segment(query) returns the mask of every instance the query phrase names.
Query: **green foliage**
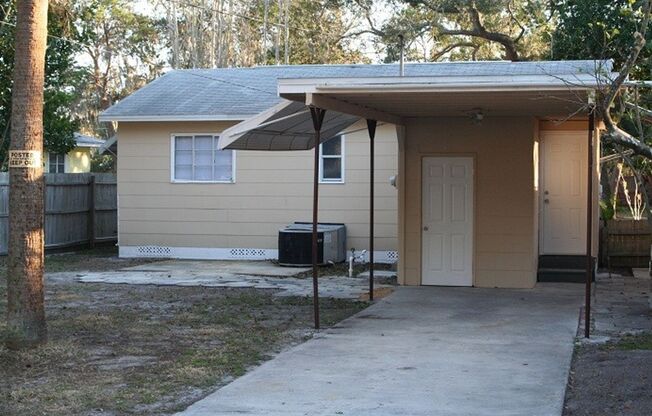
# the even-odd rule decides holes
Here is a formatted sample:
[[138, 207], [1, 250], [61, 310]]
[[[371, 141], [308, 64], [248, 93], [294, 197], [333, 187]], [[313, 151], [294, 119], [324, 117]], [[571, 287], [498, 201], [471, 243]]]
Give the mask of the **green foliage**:
[[610, 220], [614, 218], [614, 210], [611, 201], [604, 200], [600, 200], [599, 204], [600, 210], [600, 218], [603, 220]]
[[91, 172], [104, 173], [115, 172], [115, 158], [113, 155], [105, 154], [101, 154], [95, 153], [91, 160]]
[[[448, 33], [452, 29], [472, 31], [474, 27], [469, 9], [472, 5], [478, 11], [482, 25], [487, 31], [505, 35], [514, 41], [520, 60], [534, 60], [547, 56], [549, 51], [549, 35], [552, 29], [548, 2], [541, 0], [410, 0], [397, 0], [394, 14], [381, 29], [381, 43], [386, 49], [386, 62], [397, 61], [400, 48], [397, 40], [400, 33], [405, 37], [407, 59], [421, 61], [450, 60], [504, 59], [506, 50], [500, 44], [483, 37]], [[369, 1], [359, 0], [358, 3], [369, 4]]]
[[[609, 58], [614, 59], [617, 69], [623, 62], [629, 53], [633, 40], [633, 35], [641, 21], [643, 2], [631, 0], [556, 0], [554, 6], [558, 15], [558, 23], [553, 35], [553, 59], [602, 59]], [[652, 30], [648, 29], [647, 36], [648, 43], [639, 56], [638, 64], [631, 74], [634, 79], [649, 79], [652, 68]]]
[[[75, 63], [75, 56], [79, 49], [76, 44], [62, 39], [76, 40], [76, 33], [71, 24], [71, 17], [63, 4], [51, 2], [48, 15], [48, 41], [46, 56], [44, 99], [44, 145], [46, 150], [65, 154], [74, 147], [74, 133], [78, 128], [78, 122], [71, 109], [77, 97], [75, 87], [80, 79], [80, 70]], [[14, 55], [15, 30], [12, 25], [15, 24], [15, 0], [0, 0], [0, 20], [11, 24], [0, 25], [0, 169], [3, 167], [10, 141], [11, 97]]]

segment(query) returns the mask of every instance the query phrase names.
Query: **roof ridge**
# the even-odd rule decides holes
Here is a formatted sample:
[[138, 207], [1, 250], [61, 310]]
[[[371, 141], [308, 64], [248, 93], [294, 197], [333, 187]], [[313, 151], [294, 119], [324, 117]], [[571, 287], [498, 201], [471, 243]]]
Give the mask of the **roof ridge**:
[[[373, 63], [369, 64], [359, 63], [315, 64], [259, 65], [244, 67], [229, 67], [207, 68], [180, 68], [172, 69], [166, 73], [175, 72], [191, 72], [195, 71], [199, 72], [214, 71], [247, 70], [294, 68], [322, 68], [326, 67], [330, 68], [341, 67], [347, 68], [354, 67], [379, 67], [400, 66], [399, 62], [391, 63]], [[560, 63], [560, 64], [609, 62], [612, 59], [578, 59], [574, 60], [549, 60], [527, 61], [493, 60], [461, 61], [416, 62], [405, 62], [405, 66], [427, 66], [450, 65], [465, 65], [494, 64], [504, 64], [502, 65], [515, 64], [519, 65], [528, 64], [543, 64]]]

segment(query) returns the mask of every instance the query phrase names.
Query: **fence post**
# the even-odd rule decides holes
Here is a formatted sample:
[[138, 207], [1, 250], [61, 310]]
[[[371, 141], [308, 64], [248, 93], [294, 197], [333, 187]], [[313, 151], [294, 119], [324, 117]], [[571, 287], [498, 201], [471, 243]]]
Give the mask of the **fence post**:
[[95, 247], [95, 226], [96, 206], [95, 208], [96, 180], [95, 175], [91, 174], [88, 184], [88, 195], [89, 199], [88, 204], [88, 236], [89, 246], [91, 249]]

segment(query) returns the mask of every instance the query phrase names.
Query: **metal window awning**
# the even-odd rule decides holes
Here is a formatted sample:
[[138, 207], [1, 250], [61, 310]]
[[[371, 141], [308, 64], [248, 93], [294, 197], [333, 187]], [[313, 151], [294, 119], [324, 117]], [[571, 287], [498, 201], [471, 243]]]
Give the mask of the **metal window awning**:
[[[310, 110], [306, 103], [284, 100], [277, 105], [222, 132], [218, 144], [219, 149], [281, 151], [295, 150], [307, 150], [315, 147], [315, 131]], [[321, 131], [320, 144], [336, 136], [359, 120], [358, 116], [331, 111], [325, 113]]]

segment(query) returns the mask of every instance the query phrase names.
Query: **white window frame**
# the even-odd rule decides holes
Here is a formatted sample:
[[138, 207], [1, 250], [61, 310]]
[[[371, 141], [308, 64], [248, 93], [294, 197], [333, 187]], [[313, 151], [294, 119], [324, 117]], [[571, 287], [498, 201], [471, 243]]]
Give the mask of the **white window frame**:
[[200, 133], [172, 133], [170, 136], [170, 179], [171, 183], [177, 183], [184, 184], [182, 183], [201, 184], [234, 184], [236, 181], [236, 150], [231, 150], [232, 159], [231, 162], [232, 165], [231, 180], [217, 180], [205, 181], [197, 180], [175, 179], [175, 138], [179, 136], [212, 136], [219, 137], [220, 133]]
[[[319, 184], [345, 184], [345, 174], [346, 170], [345, 161], [345, 135], [343, 134], [338, 135], [341, 139], [341, 156], [336, 156], [328, 155], [324, 156], [322, 152], [323, 147], [320, 143], [319, 154]], [[324, 178], [323, 175], [324, 172], [323, 163], [324, 158], [341, 158], [341, 179], [334, 179]]]
[[64, 169], [63, 172], [54, 172], [57, 173], [64, 173], [68, 172], [68, 155], [66, 154], [48, 152], [47, 155], [47, 169], [46, 173], [50, 173], [50, 169], [51, 165], [50, 160], [51, 155], [56, 155], [57, 157], [57, 161], [56, 166], [60, 165], [58, 162], [58, 158], [59, 156], [63, 156], [63, 165]]

